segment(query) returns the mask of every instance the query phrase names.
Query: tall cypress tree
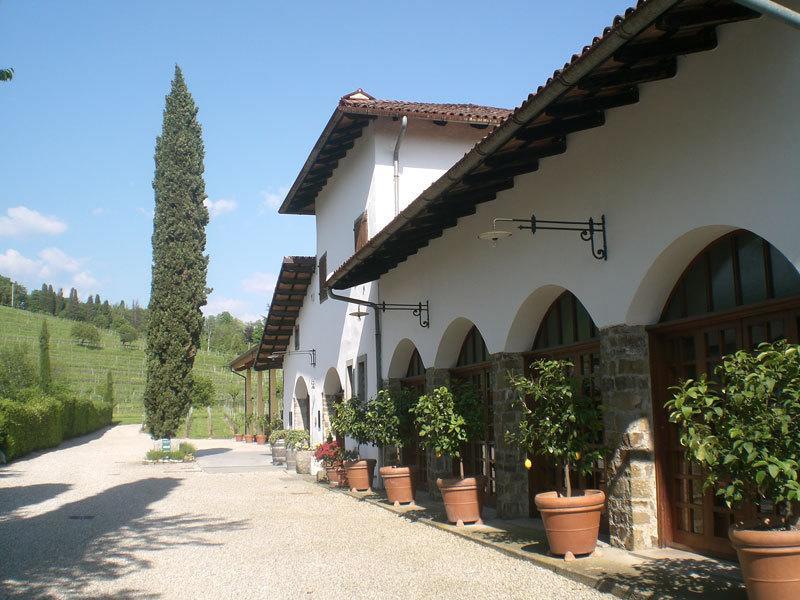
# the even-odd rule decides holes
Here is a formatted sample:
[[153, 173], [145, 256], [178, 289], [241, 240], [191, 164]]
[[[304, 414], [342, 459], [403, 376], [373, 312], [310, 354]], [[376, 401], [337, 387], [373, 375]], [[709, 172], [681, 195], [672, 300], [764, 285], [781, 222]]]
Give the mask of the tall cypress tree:
[[204, 164], [204, 151], [201, 128], [197, 120], [197, 107], [187, 88], [180, 68], [176, 66], [170, 93], [166, 98], [162, 131], [156, 142], [154, 187], [155, 195], [154, 227], [152, 238], [153, 265], [147, 334], [147, 378], [144, 396], [148, 428], [155, 437], [171, 437], [176, 433], [191, 404], [192, 368], [199, 345], [203, 321], [200, 308], [206, 304], [206, 279], [208, 259], [204, 254], [206, 240], [205, 227], [208, 222], [208, 212], [203, 203], [206, 196], [203, 178]]
[[46, 320], [43, 319], [39, 339], [39, 383], [41, 388], [45, 391], [49, 389], [52, 383], [51, 365], [50, 360], [49, 344], [50, 338]]

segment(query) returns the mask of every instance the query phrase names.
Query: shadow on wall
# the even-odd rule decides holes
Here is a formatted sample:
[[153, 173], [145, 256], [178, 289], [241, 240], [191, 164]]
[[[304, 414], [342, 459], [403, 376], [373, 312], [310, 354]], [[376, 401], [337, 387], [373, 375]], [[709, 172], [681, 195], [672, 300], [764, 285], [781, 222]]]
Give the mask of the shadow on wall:
[[636, 575], [616, 575], [597, 587], [602, 591], [610, 591], [617, 584], [628, 585], [641, 592], [651, 591], [654, 597], [665, 600], [697, 598], [707, 600], [744, 600], [748, 597], [740, 577], [740, 571], [738, 565], [729, 562], [697, 559], [670, 559], [660, 558], [635, 567]]
[[[0, 520], [0, 597], [51, 597], [54, 593], [70, 597], [87, 597], [86, 586], [112, 580], [149, 567], [151, 563], [139, 554], [181, 546], [205, 546], [218, 544], [207, 541], [207, 534], [244, 528], [248, 522], [186, 514], [153, 517], [149, 506], [165, 497], [178, 486], [180, 480], [172, 478], [150, 478], [113, 487], [97, 494], [62, 506], [56, 510], [29, 518]], [[124, 589], [116, 591], [114, 597], [145, 599], [158, 597], [135, 590]]]

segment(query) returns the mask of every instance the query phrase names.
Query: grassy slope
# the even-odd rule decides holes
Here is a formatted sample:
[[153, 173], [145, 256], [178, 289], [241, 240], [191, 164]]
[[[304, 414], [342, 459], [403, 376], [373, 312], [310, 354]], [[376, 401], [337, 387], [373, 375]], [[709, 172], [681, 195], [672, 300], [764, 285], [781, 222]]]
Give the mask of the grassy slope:
[[[145, 376], [145, 357], [143, 349], [143, 340], [139, 340], [130, 348], [123, 348], [115, 332], [101, 329], [101, 348], [95, 349], [78, 346], [70, 338], [72, 321], [16, 309], [0, 306], [0, 344], [21, 343], [30, 348], [30, 356], [35, 361], [37, 356], [38, 338], [42, 319], [47, 319], [51, 340], [51, 360], [55, 378], [68, 384], [75, 390], [91, 397], [99, 399], [108, 369], [114, 374], [116, 408], [114, 414], [115, 420], [125, 423], [141, 423], [143, 414], [142, 398]], [[211, 352], [200, 351], [195, 361], [195, 372], [212, 378], [219, 402], [212, 411], [212, 424], [215, 437], [228, 437], [231, 433], [222, 416], [221, 404], [228, 390], [236, 386], [242, 394], [242, 379], [230, 373], [227, 367], [229, 356]], [[192, 437], [207, 437], [206, 410], [196, 411], [192, 424]]]

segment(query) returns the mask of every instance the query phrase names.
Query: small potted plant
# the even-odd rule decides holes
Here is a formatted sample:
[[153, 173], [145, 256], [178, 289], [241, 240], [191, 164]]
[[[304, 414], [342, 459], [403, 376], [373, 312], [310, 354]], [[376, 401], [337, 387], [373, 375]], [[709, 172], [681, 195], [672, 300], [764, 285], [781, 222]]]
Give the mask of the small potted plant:
[[286, 437], [289, 431], [282, 429], [274, 429], [271, 433], [268, 439], [271, 446], [272, 456], [272, 461], [274, 465], [280, 465], [285, 464], [287, 456]]
[[305, 431], [299, 431], [302, 435], [293, 440], [293, 448], [295, 452], [295, 469], [298, 474], [311, 474], [311, 467], [312, 453], [310, 449], [309, 438], [309, 434]]
[[514, 404], [523, 414], [515, 432], [506, 432], [507, 442], [516, 444], [530, 455], [548, 455], [554, 458], [563, 474], [563, 487], [558, 490], [539, 493], [534, 498], [536, 506], [542, 516], [550, 550], [554, 554], [570, 559], [576, 555], [592, 553], [595, 549], [599, 530], [601, 515], [605, 505], [605, 493], [601, 490], [576, 490], [572, 488], [571, 472], [590, 473], [596, 461], [603, 457], [603, 451], [598, 442], [602, 429], [602, 415], [600, 406], [591, 398], [579, 392], [571, 373], [573, 366], [571, 362], [563, 360], [538, 360], [531, 365], [532, 377], [509, 376], [510, 383], [516, 394]]
[[365, 425], [366, 405], [357, 396], [347, 401], [339, 403], [331, 419], [331, 428], [340, 435], [346, 435], [356, 440], [358, 447], [355, 457], [345, 459], [344, 466], [348, 483], [352, 492], [359, 491], [372, 492], [372, 487], [375, 467], [377, 462], [375, 459], [360, 459], [360, 450], [362, 444], [370, 443], [370, 437]]
[[343, 450], [338, 441], [330, 439], [316, 446], [314, 453], [314, 458], [322, 463], [326, 471], [327, 478], [330, 485], [334, 487], [338, 487], [342, 486], [345, 479], [343, 464]]
[[466, 523], [483, 524], [481, 514], [485, 481], [482, 476], [466, 477], [461, 452], [464, 445], [478, 436], [482, 426], [482, 416], [480, 412], [480, 403], [473, 387], [467, 384], [457, 386], [455, 395], [448, 387], [440, 387], [420, 397], [411, 409], [421, 442], [424, 448], [431, 451], [438, 457], [446, 455], [457, 461], [459, 466], [460, 478], [437, 478], [437, 486], [441, 492], [449, 522], [462, 526]]
[[384, 483], [388, 501], [397, 506], [414, 502], [414, 487], [411, 467], [401, 465], [401, 450], [405, 441], [410, 438], [410, 393], [406, 390], [389, 391], [384, 389], [379, 391], [376, 397], [368, 403], [364, 417], [364, 423], [368, 439], [381, 448], [395, 447], [395, 464], [381, 467], [379, 471]]
[[255, 440], [257, 444], [262, 445], [266, 445], [269, 436], [271, 432], [270, 425], [270, 420], [268, 415], [263, 415], [258, 421], [258, 430], [255, 436]]
[[298, 430], [292, 429], [286, 431], [285, 439], [286, 443], [286, 470], [296, 471], [297, 463], [297, 454], [298, 450], [302, 450], [308, 447], [309, 435], [305, 430]]
[[245, 443], [254, 443], [255, 437], [253, 431], [255, 427], [256, 419], [255, 415], [252, 413], [245, 415], [244, 439]]
[[686, 447], [688, 457], [703, 467], [707, 475], [705, 485], [723, 499], [729, 508], [750, 508], [755, 518], [730, 526], [729, 537], [738, 555], [749, 598], [753, 600], [800, 598], [800, 484], [798, 477], [800, 454], [800, 347], [782, 341], [772, 344], [761, 344], [755, 352], [740, 351], [724, 358], [714, 371], [720, 384], [708, 381], [704, 373], [698, 380], [688, 380], [673, 388], [675, 396], [665, 404], [671, 420], [679, 426], [681, 444]]
[[240, 442], [244, 440], [243, 432], [244, 420], [243, 415], [236, 414], [231, 421], [231, 425], [233, 429], [234, 433], [234, 437], [235, 441]]

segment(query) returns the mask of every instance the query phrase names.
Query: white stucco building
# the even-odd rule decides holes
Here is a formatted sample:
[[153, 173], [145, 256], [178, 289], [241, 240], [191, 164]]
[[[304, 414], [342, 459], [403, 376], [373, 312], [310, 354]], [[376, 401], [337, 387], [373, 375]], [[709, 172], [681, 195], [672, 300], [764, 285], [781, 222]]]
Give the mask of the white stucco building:
[[[783, 336], [797, 342], [800, 316], [800, 179], [797, 160], [800, 155], [800, 35], [731, 2], [652, 0], [627, 13], [505, 118], [505, 111], [481, 107], [382, 103], [359, 91], [343, 98], [280, 211], [316, 216], [318, 255], [305, 261], [317, 270], [308, 280], [290, 330], [270, 320], [255, 367], [276, 366], [275, 349], [315, 350], [315, 366], [305, 353], [283, 357], [285, 422], [308, 428], [315, 442], [325, 437], [325, 399], [375, 393], [378, 381], [421, 389], [456, 378], [472, 380], [484, 393], [486, 424], [484, 440], [472, 448], [470, 467], [488, 477], [487, 497], [501, 517], [529, 515], [532, 494], [552, 484], [546, 460], [528, 475], [519, 452], [505, 446], [502, 433], [517, 420], [504, 382], [507, 371], [523, 372], [536, 356], [570, 357], [584, 386], [605, 408], [607, 460], [586, 483], [605, 487], [609, 497], [606, 526], [613, 544], [631, 549], [665, 545], [730, 555], [726, 529], [733, 516], [699, 488], [701, 477], [684, 460], [662, 406], [677, 379], [710, 370], [723, 353]], [[324, 297], [323, 280], [335, 293], [375, 302], [429, 304], [427, 328], [410, 312], [381, 311], [381, 345], [376, 346], [374, 309], [361, 317], [348, 315], [360, 307]], [[580, 231], [528, 230], [533, 214], [538, 221], [605, 222], [606, 257], [601, 256], [603, 232], [582, 236]], [[399, 215], [395, 214], [392, 155], [404, 116], [409, 124], [400, 148]], [[529, 221], [495, 224], [514, 235], [491, 242], [479, 238], [498, 217]], [[443, 461], [427, 461], [428, 478], [449, 468]], [[271, 310], [282, 314], [286, 308], [279, 286]], [[365, 211], [368, 227], [360, 240], [357, 222]]]

